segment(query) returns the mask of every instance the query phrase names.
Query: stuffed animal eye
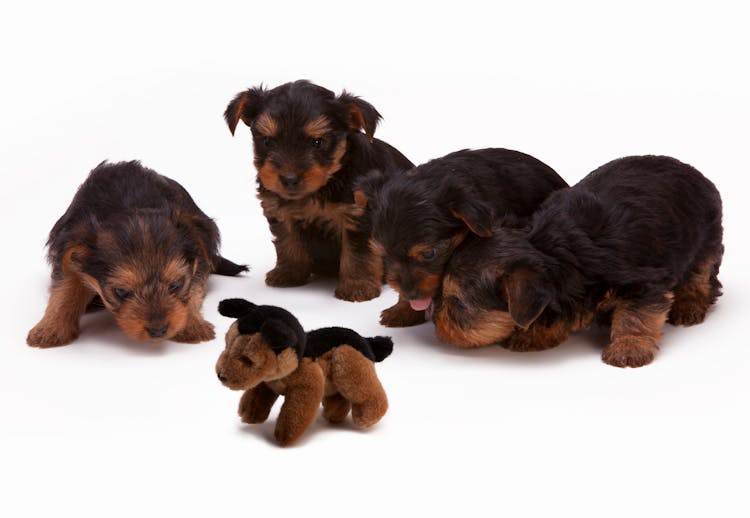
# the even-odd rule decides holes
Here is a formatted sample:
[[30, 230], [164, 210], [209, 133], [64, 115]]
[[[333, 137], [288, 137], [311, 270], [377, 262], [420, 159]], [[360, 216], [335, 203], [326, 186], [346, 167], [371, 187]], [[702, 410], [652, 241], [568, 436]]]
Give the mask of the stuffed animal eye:
[[175, 294], [183, 287], [184, 283], [184, 279], [180, 279], [180, 280], [170, 283], [168, 288], [170, 293]]
[[114, 288], [114, 294], [121, 300], [125, 300], [129, 298], [133, 295], [133, 292], [131, 291], [119, 288]]
[[312, 147], [316, 148], [317, 149], [321, 147], [322, 145], [323, 139], [321, 138], [314, 138], [316, 139], [312, 139], [311, 143]]
[[252, 359], [247, 356], [243, 356], [245, 355], [239, 357], [239, 360], [244, 364], [251, 367], [252, 365], [253, 367], [254, 363]]
[[436, 257], [437, 253], [434, 247], [429, 249], [424, 251], [420, 254], [422, 260], [425, 261], [430, 261], [434, 259]]

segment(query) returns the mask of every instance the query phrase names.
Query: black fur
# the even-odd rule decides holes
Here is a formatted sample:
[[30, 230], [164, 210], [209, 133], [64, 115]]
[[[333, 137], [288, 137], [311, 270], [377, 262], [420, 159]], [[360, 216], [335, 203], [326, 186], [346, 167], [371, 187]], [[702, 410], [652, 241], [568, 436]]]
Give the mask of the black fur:
[[[717, 188], [696, 169], [673, 158], [661, 156], [636, 156], [618, 159], [600, 167], [571, 188], [555, 192], [541, 205], [524, 229], [496, 228], [492, 238], [467, 243], [455, 252], [447, 268], [448, 274], [461, 285], [463, 300], [443, 300], [440, 304], [448, 304], [453, 320], [460, 325], [470, 325], [471, 315], [486, 310], [510, 311], [515, 322], [525, 327], [533, 321], [545, 327], [560, 322], [571, 323], [583, 314], [596, 313], [597, 306], [606, 296], [629, 302], [636, 308], [668, 303], [667, 294], [678, 291], [696, 270], [708, 261], [714, 264], [710, 279], [712, 305], [721, 292], [717, 275], [723, 253], [722, 204]], [[507, 285], [520, 273], [524, 279], [517, 300], [509, 300]]]
[[376, 362], [382, 361], [392, 352], [393, 344], [390, 337], [379, 337], [367, 338], [363, 337], [353, 330], [339, 327], [328, 327], [307, 332], [307, 345], [304, 356], [315, 359], [337, 346], [342, 345], [349, 345], [360, 352], [371, 361]]

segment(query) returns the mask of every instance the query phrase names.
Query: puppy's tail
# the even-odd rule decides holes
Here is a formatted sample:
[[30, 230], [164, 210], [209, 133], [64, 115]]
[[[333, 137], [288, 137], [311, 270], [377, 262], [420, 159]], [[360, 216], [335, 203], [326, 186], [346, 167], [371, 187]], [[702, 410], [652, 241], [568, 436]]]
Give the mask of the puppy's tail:
[[375, 336], [377, 337], [366, 338], [372, 350], [375, 357], [375, 362], [378, 362], [382, 361], [392, 353], [393, 349], [393, 342], [390, 337], [382, 336]]
[[213, 273], [225, 276], [235, 276], [240, 273], [248, 271], [249, 267], [246, 265], [238, 265], [221, 256], [217, 255], [214, 259], [214, 268]]

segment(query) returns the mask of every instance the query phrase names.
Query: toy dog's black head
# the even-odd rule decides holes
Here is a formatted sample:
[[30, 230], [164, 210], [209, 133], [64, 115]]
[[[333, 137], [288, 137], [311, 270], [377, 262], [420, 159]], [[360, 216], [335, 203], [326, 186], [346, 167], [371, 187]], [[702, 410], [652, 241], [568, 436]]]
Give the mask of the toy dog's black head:
[[250, 127], [254, 141], [255, 165], [258, 171], [258, 179], [263, 187], [286, 199], [300, 199], [310, 195], [326, 184], [341, 167], [347, 152], [349, 135], [363, 131], [371, 141], [380, 116], [373, 106], [361, 99], [345, 92], [337, 97], [333, 92], [304, 80], [299, 80], [268, 90], [261, 87], [252, 88], [237, 95], [229, 104], [225, 112], [225, 118], [233, 134], [240, 120]]
[[219, 311], [222, 315], [239, 319], [230, 328], [226, 336], [226, 348], [217, 361], [216, 369], [219, 380], [229, 388], [246, 390], [255, 386], [262, 382], [283, 378], [296, 369], [304, 351], [306, 342], [306, 335], [299, 321], [290, 313], [282, 308], [271, 306], [258, 306], [242, 299], [227, 299], [220, 302]]
[[489, 236], [493, 216], [491, 207], [469, 192], [460, 180], [441, 174], [433, 174], [431, 162], [404, 174], [393, 175], [383, 182], [381, 173], [372, 172], [358, 185], [371, 211], [373, 248], [384, 257], [387, 283], [409, 301], [414, 310], [424, 310], [439, 292], [446, 263], [457, 246], [469, 235]]

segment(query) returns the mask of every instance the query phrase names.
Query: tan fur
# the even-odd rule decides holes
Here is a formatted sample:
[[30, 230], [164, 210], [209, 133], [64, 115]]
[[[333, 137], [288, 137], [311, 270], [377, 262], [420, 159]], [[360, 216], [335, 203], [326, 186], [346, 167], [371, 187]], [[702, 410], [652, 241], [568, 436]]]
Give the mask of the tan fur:
[[382, 311], [380, 321], [381, 324], [388, 327], [405, 327], [419, 325], [426, 322], [426, 311], [414, 311], [407, 300], [400, 296], [398, 302], [393, 306]]
[[[614, 366], [623, 367], [638, 367], [651, 363], [658, 348], [658, 342], [662, 335], [661, 330], [666, 320], [669, 309], [669, 303], [655, 305], [648, 307], [634, 307], [627, 301], [619, 300], [614, 303], [614, 310], [612, 314], [611, 335], [611, 343], [602, 351], [602, 358], [604, 362]], [[671, 293], [667, 296], [671, 300]]]
[[306, 123], [303, 130], [306, 135], [312, 139], [324, 137], [331, 129], [331, 124], [329, 119], [325, 115], [321, 115], [313, 120]]
[[549, 326], [543, 326], [535, 322], [528, 329], [524, 330], [518, 329], [509, 336], [501, 345], [507, 349], [520, 352], [546, 350], [558, 346], [568, 337], [570, 330], [569, 326], [563, 322], [559, 322]]
[[363, 255], [353, 253], [352, 248], [349, 243], [347, 233], [343, 231], [338, 285], [334, 293], [338, 298], [351, 301], [364, 301], [372, 299], [378, 296], [381, 290], [381, 280], [383, 276], [383, 263], [381, 257], [373, 254]]
[[262, 135], [268, 137], [275, 137], [278, 133], [279, 129], [277, 121], [267, 113], [261, 113], [255, 120], [253, 124], [254, 128], [258, 132]]
[[668, 317], [670, 323], [674, 325], [691, 326], [703, 322], [711, 304], [712, 294], [712, 287], [710, 281], [712, 271], [716, 262], [714, 257], [702, 263], [697, 270], [691, 274], [686, 282], [675, 291], [674, 298]]

